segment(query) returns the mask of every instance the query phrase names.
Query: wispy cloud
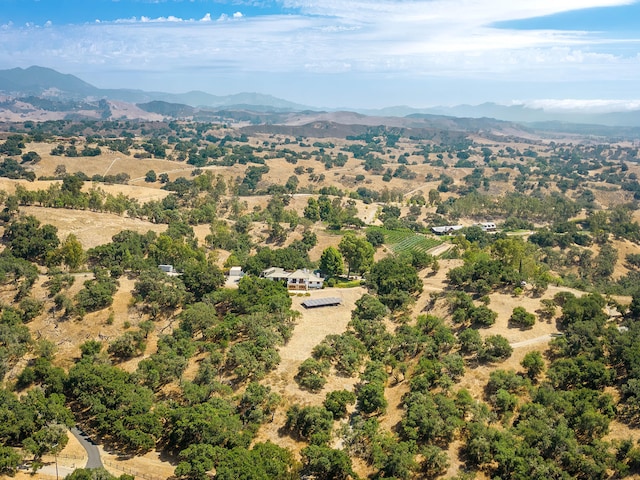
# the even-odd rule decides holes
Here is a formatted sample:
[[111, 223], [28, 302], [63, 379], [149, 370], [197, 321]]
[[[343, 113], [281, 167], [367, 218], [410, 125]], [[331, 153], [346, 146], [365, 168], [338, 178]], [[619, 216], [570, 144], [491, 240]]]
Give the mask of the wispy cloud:
[[540, 109], [551, 112], [578, 112], [601, 113], [632, 111], [640, 110], [640, 100], [621, 100], [599, 99], [592, 99], [588, 100], [582, 99], [540, 99], [536, 100], [519, 102], [514, 102], [514, 104], [520, 104], [532, 108]]
[[574, 81], [576, 76], [587, 79], [633, 79], [640, 75], [640, 37], [609, 38], [601, 32], [562, 30], [519, 30], [496, 27], [497, 23], [597, 7], [610, 7], [631, 4], [630, 0], [378, 0], [282, 0], [279, 4], [297, 14], [251, 16], [244, 13], [242, 7], [253, 2], [237, 2], [238, 12], [227, 15], [215, 11], [215, 3], [210, 3], [211, 12], [197, 18], [185, 18], [169, 15], [155, 18], [142, 16], [63, 27], [53, 23], [44, 28], [5, 25], [0, 30], [0, 65], [10, 66], [17, 58], [32, 64], [41, 64], [73, 70], [85, 65], [121, 71], [147, 69], [151, 72], [190, 71], [203, 67], [215, 69], [222, 64], [229, 71], [255, 73], [258, 86], [260, 74], [278, 73], [295, 75], [332, 74], [392, 75], [396, 78], [493, 78], [512, 81], [539, 79], [543, 81]]
[[383, 18], [396, 21], [401, 20], [422, 23], [426, 22], [459, 24], [473, 24], [484, 25], [495, 22], [530, 18], [549, 15], [582, 9], [628, 5], [634, 3], [634, 0], [538, 0], [534, 2], [525, 0], [390, 0], [357, 0], [353, 1], [331, 0], [282, 0], [285, 7], [298, 9], [303, 13], [369, 22], [376, 22]]

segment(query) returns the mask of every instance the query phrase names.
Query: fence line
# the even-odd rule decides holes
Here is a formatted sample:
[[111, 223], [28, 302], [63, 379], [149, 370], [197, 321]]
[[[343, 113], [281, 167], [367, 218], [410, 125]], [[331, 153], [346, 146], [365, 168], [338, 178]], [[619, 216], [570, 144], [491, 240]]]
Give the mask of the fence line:
[[42, 456], [45, 458], [49, 461], [55, 461], [56, 457], [59, 459], [82, 460], [86, 460], [87, 456], [78, 455], [74, 454], [60, 454], [54, 455], [49, 453]]
[[103, 465], [109, 466], [127, 474], [132, 475], [137, 478], [141, 478], [145, 480], [166, 480], [166, 477], [159, 477], [149, 474], [145, 473], [141, 473], [137, 470], [107, 459], [103, 459]]
[[58, 454], [57, 457], [67, 459], [82, 460], [87, 458], [86, 454], [85, 456], [80, 455], [68, 454]]

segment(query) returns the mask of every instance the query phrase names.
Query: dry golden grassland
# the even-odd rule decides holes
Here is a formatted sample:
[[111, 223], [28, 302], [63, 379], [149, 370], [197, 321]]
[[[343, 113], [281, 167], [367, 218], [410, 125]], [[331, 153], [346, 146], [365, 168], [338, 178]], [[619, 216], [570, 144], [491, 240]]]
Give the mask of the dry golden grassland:
[[[326, 335], [342, 333], [346, 330], [354, 304], [366, 291], [363, 287], [347, 289], [328, 289], [312, 293], [311, 297], [339, 296], [343, 301], [342, 306], [308, 310], [300, 306], [305, 297], [293, 296], [293, 308], [301, 313], [290, 341], [279, 349], [281, 364], [263, 382], [282, 396], [282, 405], [277, 411], [273, 422], [265, 424], [258, 433], [256, 441], [270, 440], [296, 452], [306, 445], [280, 433], [287, 407], [293, 404], [319, 405], [328, 391], [339, 389], [353, 390], [357, 379], [332, 375], [322, 392], [314, 394], [301, 390], [293, 379], [301, 362], [310, 356], [312, 350]], [[85, 316], [82, 321], [70, 320], [62, 321], [50, 312], [51, 302], [42, 284], [46, 278], [43, 274], [34, 287], [34, 296], [47, 302], [45, 312], [28, 325], [34, 337], [50, 339], [57, 347], [56, 364], [68, 368], [80, 354], [79, 345], [89, 339], [108, 341], [124, 333], [126, 323], [133, 328], [145, 318], [130, 304], [134, 281], [123, 275], [112, 308]], [[472, 168], [453, 168], [456, 159], [443, 158], [447, 168], [423, 164], [423, 157], [410, 154], [408, 168], [417, 175], [415, 180], [393, 179], [388, 183], [364, 170], [361, 160], [351, 157], [345, 166], [325, 170], [324, 165], [312, 159], [299, 161], [294, 165], [282, 158], [266, 160], [270, 171], [263, 178], [261, 185], [282, 184], [292, 175], [296, 166], [313, 167], [314, 173], [326, 175], [322, 183], [310, 181], [308, 174], [299, 175], [301, 189], [333, 185], [344, 190], [354, 190], [360, 185], [378, 192], [385, 189], [401, 191], [406, 197], [416, 194], [425, 195], [438, 185], [441, 172], [453, 177], [458, 185]], [[153, 159], [139, 159], [119, 153], [105, 152], [101, 156], [70, 158], [49, 155], [53, 143], [30, 143], [26, 149], [38, 152], [43, 159], [33, 168], [37, 176], [52, 176], [57, 166], [63, 164], [69, 174], [82, 170], [87, 176], [126, 173], [131, 177], [129, 185], [95, 185], [109, 193], [122, 193], [142, 202], [161, 199], [168, 194], [157, 184], [144, 183], [145, 172], [168, 173], [173, 181], [180, 176], [190, 178], [193, 167], [183, 162]], [[567, 288], [551, 286], [542, 297], [533, 297], [529, 291], [518, 297], [505, 293], [491, 293], [489, 307], [499, 314], [494, 326], [481, 330], [483, 336], [497, 334], [505, 336], [514, 348], [512, 357], [500, 364], [468, 368], [458, 387], [466, 387], [477, 399], [481, 397], [491, 371], [497, 368], [521, 370], [519, 363], [528, 351], [544, 349], [557, 328], [555, 320], [539, 321], [528, 331], [509, 326], [508, 320], [514, 306], [524, 306], [529, 313], [538, 310], [542, 301]], [[20, 207], [21, 214], [31, 215], [58, 228], [60, 239], [74, 233], [85, 249], [109, 242], [113, 235], [127, 228], [142, 233], [151, 230], [162, 233], [166, 226], [112, 214], [87, 211], [32, 207]], [[433, 309], [428, 310], [429, 294], [445, 291], [447, 271], [461, 264], [461, 260], [442, 260], [437, 274], [421, 272], [425, 288], [412, 310], [412, 322], [419, 314], [432, 313], [447, 318], [449, 314], [443, 300], [439, 300]], [[113, 464], [168, 478], [173, 472], [173, 466], [154, 451], [144, 456], [124, 460], [105, 452], [108, 468], [118, 475], [123, 472]], [[402, 395], [408, 391], [408, 382], [401, 382], [385, 389], [390, 408], [379, 419], [383, 428], [393, 429], [402, 417]], [[149, 338], [144, 355], [121, 364], [122, 368], [133, 372], [139, 361], [156, 352], [158, 334], [171, 332], [173, 322], [169, 319], [157, 323]], [[318, 224], [311, 227], [318, 237], [318, 245], [311, 250], [310, 257], [315, 262], [326, 247], [339, 244], [341, 237], [328, 232]], [[628, 202], [632, 196], [629, 192], [594, 190], [597, 203], [605, 207]], [[517, 174], [516, 170], [500, 167], [493, 173], [510, 172], [510, 182], [492, 182], [487, 194], [497, 196], [513, 190], [512, 180]], [[368, 224], [374, 223], [381, 205], [356, 201], [358, 216]], [[10, 193], [18, 183], [29, 189], [46, 189], [50, 181], [26, 182], [2, 178], [0, 189]], [[247, 165], [236, 165], [232, 167], [204, 167], [232, 181], [244, 175]], [[394, 169], [398, 155], [416, 150], [415, 142], [403, 141], [384, 155]], [[509, 146], [521, 149], [532, 148], [531, 144], [488, 141], [479, 136], [475, 140], [489, 146], [496, 152]], [[268, 196], [242, 197], [247, 213], [266, 206]], [[288, 207], [302, 214], [309, 198], [308, 194], [295, 194]], [[615, 241], [621, 259], [628, 253], [640, 253], [638, 245], [625, 241]], [[640, 437], [637, 430], [616, 425], [609, 437]], [[457, 454], [458, 443], [454, 442], [449, 450], [451, 467], [447, 475], [455, 475], [460, 464]], [[266, 141], [282, 141], [286, 136], [257, 135], [249, 144], [258, 145]], [[347, 142], [343, 139], [321, 139], [336, 144], [326, 152], [336, 155]], [[202, 244], [209, 231], [209, 225], [195, 226], [196, 237]], [[69, 295], [78, 291], [90, 273], [79, 273]], [[82, 456], [82, 451], [72, 440], [63, 453]], [[264, 238], [265, 225], [256, 224], [253, 229], [254, 239]], [[628, 272], [620, 260], [613, 275], [617, 278]], [[287, 243], [301, 237], [303, 227], [298, 227], [288, 238]], [[298, 151], [315, 150], [292, 144], [279, 146]], [[367, 474], [367, 466], [355, 462], [359, 474]], [[195, 371], [197, 358], [191, 361], [187, 375]], [[367, 176], [365, 181], [356, 184], [354, 177], [359, 174]], [[222, 265], [229, 252], [219, 252], [218, 259]], [[3, 300], [11, 299], [13, 291], [2, 291]], [[462, 218], [459, 223], [470, 225], [477, 220]], [[548, 149], [545, 144], [533, 146], [542, 153]], [[434, 206], [422, 208], [425, 214], [435, 212]], [[386, 248], [377, 251], [377, 259], [387, 254]], [[8, 375], [15, 378], [22, 363]], [[640, 166], [630, 165], [631, 170], [640, 174]], [[50, 478], [50, 467], [40, 478]], [[435, 179], [427, 182], [423, 179], [431, 173]], [[470, 160], [481, 162], [481, 157], [475, 156]], [[453, 195], [442, 193], [443, 200]], [[313, 139], [306, 139], [304, 143], [313, 144]], [[636, 220], [640, 220], [640, 213], [635, 212]], [[106, 322], [111, 314], [114, 322]], [[18, 478], [28, 478], [22, 472]]]

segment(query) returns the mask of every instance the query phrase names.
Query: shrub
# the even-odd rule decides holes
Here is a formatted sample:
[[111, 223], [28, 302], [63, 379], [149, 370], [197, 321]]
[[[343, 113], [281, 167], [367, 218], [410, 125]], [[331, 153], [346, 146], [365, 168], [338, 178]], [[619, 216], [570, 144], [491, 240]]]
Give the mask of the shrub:
[[330, 434], [333, 423], [333, 416], [331, 412], [322, 407], [309, 406], [305, 407], [301, 407], [297, 405], [294, 405], [287, 411], [286, 418], [285, 428], [300, 437], [309, 440], [312, 444], [319, 445], [325, 444], [330, 438]]
[[493, 362], [506, 359], [510, 357], [513, 351], [513, 350], [506, 338], [500, 335], [493, 335], [485, 338], [482, 349], [478, 353], [478, 358], [483, 361]]
[[384, 395], [384, 385], [377, 381], [364, 384], [359, 390], [357, 396], [358, 408], [364, 414], [385, 413], [388, 403]]
[[79, 308], [87, 312], [91, 312], [103, 309], [111, 305], [113, 301], [113, 296], [117, 289], [117, 281], [109, 277], [105, 271], [96, 271], [95, 279], [86, 281], [83, 289], [78, 292], [76, 299]]
[[136, 332], [127, 332], [112, 342], [108, 348], [108, 353], [120, 359], [129, 359], [134, 357], [143, 353], [145, 349], [144, 337], [141, 331]]
[[535, 324], [536, 318], [534, 314], [528, 312], [522, 307], [515, 307], [510, 318], [510, 322], [522, 328], [531, 328]]
[[319, 361], [313, 358], [309, 358], [300, 365], [295, 379], [299, 386], [312, 392], [318, 392], [323, 388], [327, 381], [326, 376], [329, 371], [330, 365], [328, 361], [324, 360]]
[[461, 346], [461, 352], [465, 354], [470, 354], [477, 353], [482, 347], [482, 339], [480, 334], [476, 329], [468, 328], [459, 333], [458, 338], [460, 342]]
[[469, 315], [472, 323], [485, 327], [491, 327], [495, 322], [497, 317], [497, 313], [484, 305], [480, 305], [479, 307], [474, 307], [471, 311]]
[[335, 419], [345, 418], [347, 412], [347, 405], [355, 403], [356, 397], [354, 393], [346, 390], [337, 390], [327, 393], [327, 394], [323, 404], [326, 409], [332, 413]]

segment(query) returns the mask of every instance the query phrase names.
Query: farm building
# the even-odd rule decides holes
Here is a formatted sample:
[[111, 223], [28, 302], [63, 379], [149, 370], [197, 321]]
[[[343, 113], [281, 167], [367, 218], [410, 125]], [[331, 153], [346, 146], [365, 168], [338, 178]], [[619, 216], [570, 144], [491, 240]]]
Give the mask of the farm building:
[[447, 226], [443, 226], [431, 227], [431, 230], [434, 234], [439, 235], [446, 235], [462, 229], [464, 227], [461, 225], [445, 225]]
[[242, 271], [242, 267], [238, 266], [234, 266], [229, 269], [229, 277], [240, 278], [244, 276], [244, 272]]
[[491, 222], [484, 222], [479, 224], [483, 231], [488, 232], [495, 232], [497, 228], [495, 223]]
[[293, 272], [288, 272], [281, 268], [277, 267], [272, 267], [265, 270], [261, 273], [260, 277], [276, 281], [282, 281], [286, 283], [288, 289], [297, 290], [319, 289], [323, 287], [324, 279], [306, 269], [300, 269]]
[[178, 276], [182, 275], [182, 274], [176, 271], [173, 265], [165, 264], [160, 264], [162, 265], [158, 265], [158, 268], [167, 275], [170, 276]]
[[226, 281], [227, 286], [233, 286], [238, 284], [245, 274], [240, 266], [232, 266], [229, 270]]

